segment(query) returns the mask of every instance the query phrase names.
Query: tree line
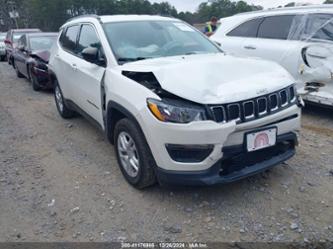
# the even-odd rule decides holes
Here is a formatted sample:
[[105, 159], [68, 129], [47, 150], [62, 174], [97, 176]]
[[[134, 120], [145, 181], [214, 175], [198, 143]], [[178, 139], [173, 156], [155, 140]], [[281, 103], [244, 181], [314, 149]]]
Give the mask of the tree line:
[[[57, 31], [62, 24], [68, 19], [79, 15], [88, 14], [106, 15], [125, 14], [143, 14], [171, 16], [181, 19], [191, 24], [207, 22], [213, 16], [220, 18], [233, 15], [238, 13], [263, 9], [261, 6], [251, 5], [244, 1], [218, 0], [205, 0], [200, 4], [195, 12], [178, 12], [176, 8], [167, 2], [153, 3], [147, 0], [0, 0], [0, 29], [4, 31], [10, 28], [15, 28], [16, 24], [15, 19], [10, 18], [9, 12], [15, 11], [20, 15], [17, 19], [17, 24], [20, 28], [33, 27], [37, 27], [44, 31]], [[326, 0], [326, 3], [331, 3], [333, 0]], [[292, 6], [293, 2], [287, 5]]]

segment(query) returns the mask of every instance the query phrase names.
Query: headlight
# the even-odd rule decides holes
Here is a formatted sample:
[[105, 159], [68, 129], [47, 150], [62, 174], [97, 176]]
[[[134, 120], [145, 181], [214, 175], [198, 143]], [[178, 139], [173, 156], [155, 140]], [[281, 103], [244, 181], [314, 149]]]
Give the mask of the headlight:
[[164, 122], [181, 123], [188, 123], [196, 121], [206, 120], [205, 110], [199, 106], [189, 104], [179, 101], [167, 100], [161, 101], [153, 99], [147, 99], [148, 107], [155, 117], [159, 120]]

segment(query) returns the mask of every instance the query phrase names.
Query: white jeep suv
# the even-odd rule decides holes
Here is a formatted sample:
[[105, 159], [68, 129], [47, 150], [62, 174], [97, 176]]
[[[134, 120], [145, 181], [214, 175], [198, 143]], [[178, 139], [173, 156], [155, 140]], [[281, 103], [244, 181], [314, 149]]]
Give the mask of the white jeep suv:
[[237, 56], [250, 57], [256, 57], [277, 62], [292, 74], [298, 84], [297, 88], [300, 93], [304, 94], [303, 98], [308, 101], [333, 107], [333, 5], [326, 5], [281, 8], [264, 11], [250, 12], [237, 15], [221, 19], [221, 26], [211, 38], [212, 40], [221, 44], [221, 48], [226, 52]]
[[83, 16], [71, 20], [61, 27], [59, 38], [52, 50], [49, 65], [50, 75], [55, 87], [55, 99], [57, 108], [62, 118], [71, 118], [76, 111], [91, 120], [105, 132], [110, 141], [114, 145], [120, 169], [129, 183], [138, 188], [149, 186], [157, 181], [164, 184], [207, 185], [231, 182], [261, 172], [290, 158], [294, 155], [297, 142], [297, 132], [300, 127], [300, 110], [301, 100], [295, 95], [294, 80], [285, 69], [274, 63], [261, 60], [238, 58], [226, 55], [213, 43], [201, 33], [182, 21], [170, 18], [153, 16]]

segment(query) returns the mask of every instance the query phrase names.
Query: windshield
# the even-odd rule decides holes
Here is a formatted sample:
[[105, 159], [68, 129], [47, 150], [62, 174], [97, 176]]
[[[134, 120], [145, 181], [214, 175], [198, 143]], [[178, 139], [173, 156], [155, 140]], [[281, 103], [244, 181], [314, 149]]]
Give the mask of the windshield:
[[51, 36], [49, 37], [30, 37], [30, 46], [32, 51], [39, 50], [50, 50], [52, 46], [56, 39], [56, 36]]
[[0, 34], [0, 42], [4, 41], [6, 37], [6, 34]]
[[105, 33], [114, 52], [120, 64], [126, 62], [150, 58], [155, 58], [160, 57], [193, 54], [198, 54], [217, 53], [221, 52], [218, 48], [200, 33], [185, 23], [177, 21], [141, 21], [135, 22], [129, 21], [131, 22], [108, 23], [104, 24]]

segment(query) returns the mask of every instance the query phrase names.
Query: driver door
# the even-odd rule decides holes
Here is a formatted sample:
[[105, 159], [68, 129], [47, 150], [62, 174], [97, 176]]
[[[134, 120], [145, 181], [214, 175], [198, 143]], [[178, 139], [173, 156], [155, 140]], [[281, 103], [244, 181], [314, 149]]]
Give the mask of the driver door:
[[87, 61], [83, 59], [82, 52], [85, 48], [92, 47], [98, 47], [102, 52], [101, 43], [99, 37], [95, 28], [92, 24], [83, 24], [79, 35], [77, 47], [77, 52], [75, 58], [73, 59], [74, 71], [73, 78], [75, 78], [73, 86], [73, 94], [76, 95], [75, 99], [78, 106], [85, 112], [102, 126], [104, 125], [102, 112], [101, 85], [105, 71], [105, 66], [101, 66]]

